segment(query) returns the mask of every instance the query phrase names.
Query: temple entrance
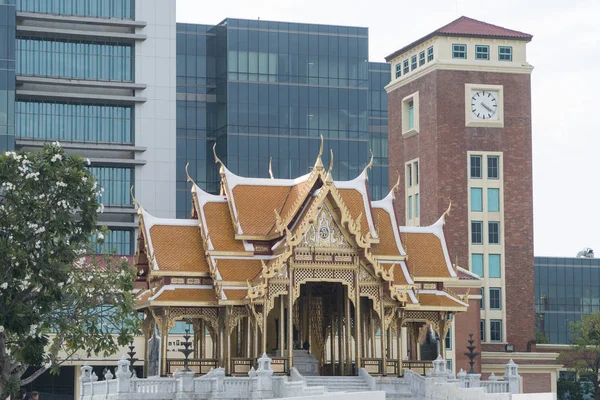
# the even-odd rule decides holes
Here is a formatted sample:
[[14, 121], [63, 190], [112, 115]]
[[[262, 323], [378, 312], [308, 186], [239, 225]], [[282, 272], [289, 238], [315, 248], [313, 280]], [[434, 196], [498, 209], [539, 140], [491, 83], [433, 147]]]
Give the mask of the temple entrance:
[[289, 360], [289, 348], [293, 351], [292, 366], [305, 375], [355, 375], [355, 342], [353, 333], [355, 309], [353, 304], [348, 298], [348, 289], [340, 282], [308, 282], [300, 285], [298, 298], [293, 302], [291, 318], [289, 312], [289, 300], [287, 295], [280, 295], [276, 300], [273, 308], [270, 312], [267, 321], [268, 337], [267, 349], [269, 356]]

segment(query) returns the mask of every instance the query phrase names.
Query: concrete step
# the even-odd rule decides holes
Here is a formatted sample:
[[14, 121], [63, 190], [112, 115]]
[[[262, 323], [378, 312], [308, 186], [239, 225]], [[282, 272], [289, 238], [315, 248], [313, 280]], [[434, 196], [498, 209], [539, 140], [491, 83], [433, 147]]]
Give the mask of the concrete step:
[[317, 376], [313, 377], [305, 377], [307, 386], [324, 386], [327, 392], [359, 392], [370, 391], [369, 387], [363, 379], [359, 377], [348, 377], [326, 376]]

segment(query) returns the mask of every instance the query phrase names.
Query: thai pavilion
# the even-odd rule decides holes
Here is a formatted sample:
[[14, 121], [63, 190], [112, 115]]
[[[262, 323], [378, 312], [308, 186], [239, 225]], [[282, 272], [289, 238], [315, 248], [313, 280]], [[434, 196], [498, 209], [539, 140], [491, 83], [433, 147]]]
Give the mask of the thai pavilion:
[[[231, 173], [215, 154], [215, 161], [220, 164], [221, 190], [219, 196], [203, 192], [192, 180], [193, 211], [190, 219], [164, 219], [149, 215], [138, 203], [139, 228], [136, 264], [139, 280], [144, 288], [137, 295], [137, 309], [144, 314], [143, 330], [147, 344], [145, 366], [148, 374], [168, 375], [182, 366], [182, 360], [168, 358], [168, 333], [178, 320], [186, 320], [193, 328], [193, 352], [189, 365], [198, 373], [206, 373], [212, 367], [224, 367], [232, 375], [246, 373], [262, 353], [270, 354], [275, 372], [288, 373], [290, 367], [306, 360], [307, 348], [322, 375], [349, 375], [358, 373], [357, 365], [375, 374], [400, 374], [405, 358], [403, 342], [414, 348], [424, 325], [438, 333], [442, 356], [444, 339], [456, 312], [466, 311], [468, 299], [450, 292], [447, 284], [458, 280], [456, 268], [451, 262], [443, 232], [445, 214], [433, 225], [426, 227], [399, 227], [394, 210], [394, 194], [399, 182], [382, 201], [370, 201], [367, 173], [373, 161], [352, 181], [333, 181], [331, 163], [326, 171], [321, 158], [323, 146], [310, 173], [295, 179], [244, 178]], [[410, 356], [414, 359], [419, 355], [413, 351]]]

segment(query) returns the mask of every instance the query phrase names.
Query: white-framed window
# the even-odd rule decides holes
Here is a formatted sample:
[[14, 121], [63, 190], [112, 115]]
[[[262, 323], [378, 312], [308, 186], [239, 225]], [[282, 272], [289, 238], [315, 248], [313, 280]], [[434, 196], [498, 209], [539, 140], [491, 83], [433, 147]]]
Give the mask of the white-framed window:
[[482, 168], [482, 157], [479, 155], [471, 155], [470, 158], [470, 177], [473, 178], [481, 178], [482, 176], [481, 170]]
[[489, 60], [490, 58], [489, 46], [487, 45], [476, 45], [475, 48], [475, 56], [476, 60]]
[[512, 61], [512, 47], [510, 46], [499, 46], [498, 49], [498, 60], [501, 61]]
[[501, 288], [497, 287], [490, 287], [489, 290], [489, 299], [488, 301], [490, 310], [500, 310], [502, 309], [501, 302]]
[[496, 221], [489, 221], [488, 224], [488, 243], [491, 244], [499, 244], [500, 242], [500, 222]]
[[419, 66], [421, 66], [425, 64], [425, 51], [421, 51], [419, 54]]
[[406, 58], [403, 62], [403, 73], [405, 74], [409, 73], [409, 60], [407, 59]]
[[432, 61], [434, 57], [433, 46], [430, 46], [427, 50], [427, 62], [428, 62]]
[[407, 179], [407, 185], [409, 188], [412, 187], [412, 181], [413, 183], [412, 177], [413, 179], [412, 172], [412, 164], [408, 163], [406, 167]]
[[399, 63], [398, 62], [395, 66], [395, 77], [398, 78], [401, 76], [401, 64]]
[[502, 320], [490, 320], [490, 341], [493, 342], [501, 342], [502, 340]]
[[411, 58], [411, 70], [415, 70], [417, 67], [417, 55], [413, 55]]
[[402, 99], [402, 129], [403, 135], [410, 134], [415, 134], [419, 132], [419, 92], [416, 92]]
[[452, 51], [452, 57], [456, 59], [466, 59], [467, 57], [467, 46], [464, 44], [453, 44]]

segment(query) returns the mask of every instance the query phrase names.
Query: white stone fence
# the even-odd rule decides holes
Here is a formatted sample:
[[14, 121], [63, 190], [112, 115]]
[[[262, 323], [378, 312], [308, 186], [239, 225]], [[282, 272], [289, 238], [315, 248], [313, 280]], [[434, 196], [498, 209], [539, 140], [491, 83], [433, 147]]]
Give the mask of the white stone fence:
[[224, 369], [220, 368], [215, 369], [203, 376], [195, 378], [192, 371], [175, 371], [173, 378], [161, 377], [152, 377], [139, 379], [130, 372], [130, 362], [124, 357], [119, 361], [115, 375], [109, 370], [105, 373], [105, 380], [100, 382], [90, 366], [86, 365], [81, 368], [80, 389], [80, 400], [180, 400], [187, 399], [191, 400], [212, 399], [265, 399], [279, 397], [297, 397], [321, 395], [324, 391], [324, 387], [307, 387], [305, 380], [289, 381], [287, 377], [273, 376], [273, 371], [271, 365], [271, 359], [264, 355], [258, 361], [258, 369], [251, 368], [248, 377], [226, 377]]
[[481, 374], [468, 374], [461, 369], [455, 378], [451, 371], [446, 370], [446, 361], [440, 355], [433, 363], [434, 368], [424, 377], [410, 370], [404, 370], [404, 376], [406, 383], [413, 394], [428, 399], [463, 400], [508, 400], [512, 398], [512, 394], [518, 394], [520, 390], [520, 377], [518, 373], [518, 366], [511, 359], [505, 367], [505, 376], [501, 379], [492, 374], [488, 381], [480, 381]]

